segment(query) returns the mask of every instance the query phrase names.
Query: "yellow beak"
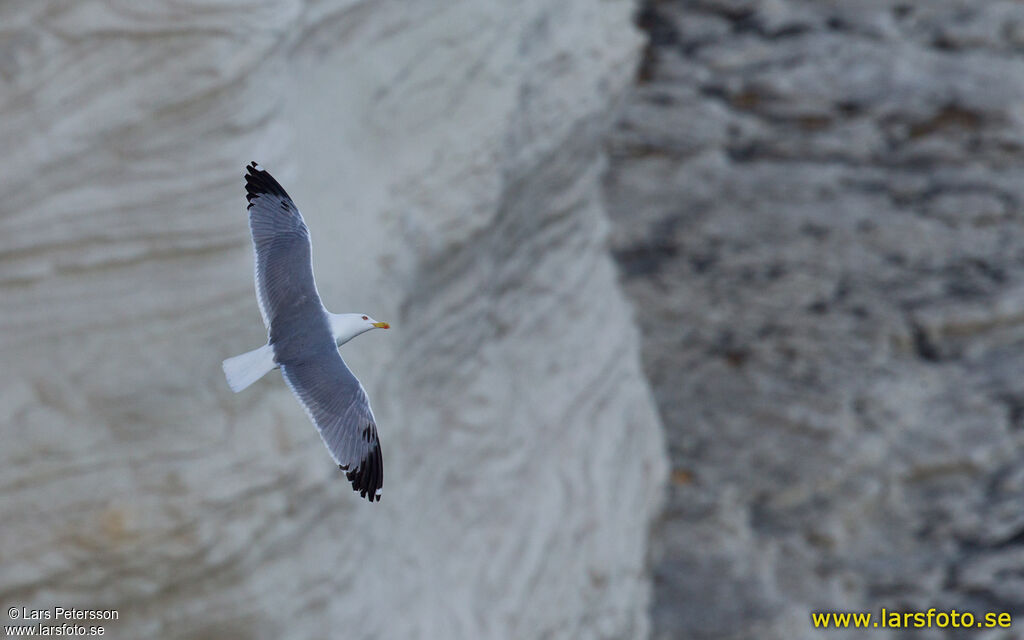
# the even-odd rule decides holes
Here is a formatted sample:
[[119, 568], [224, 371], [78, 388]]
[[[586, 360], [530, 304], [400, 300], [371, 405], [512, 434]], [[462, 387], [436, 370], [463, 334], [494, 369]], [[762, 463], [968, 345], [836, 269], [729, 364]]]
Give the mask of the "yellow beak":
[[390, 325], [386, 322], [375, 322], [371, 325], [377, 328], [385, 329], [389, 329]]

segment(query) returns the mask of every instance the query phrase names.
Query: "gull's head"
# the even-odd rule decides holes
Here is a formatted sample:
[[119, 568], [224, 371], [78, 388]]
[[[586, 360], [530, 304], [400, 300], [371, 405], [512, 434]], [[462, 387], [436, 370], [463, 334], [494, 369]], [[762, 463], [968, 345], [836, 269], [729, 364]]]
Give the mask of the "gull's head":
[[340, 345], [363, 333], [375, 329], [390, 329], [389, 323], [378, 321], [366, 314], [350, 313], [348, 314], [329, 314], [332, 333], [336, 341]]
[[391, 327], [387, 322], [378, 321], [367, 315], [360, 314], [360, 320], [371, 328], [388, 329]]

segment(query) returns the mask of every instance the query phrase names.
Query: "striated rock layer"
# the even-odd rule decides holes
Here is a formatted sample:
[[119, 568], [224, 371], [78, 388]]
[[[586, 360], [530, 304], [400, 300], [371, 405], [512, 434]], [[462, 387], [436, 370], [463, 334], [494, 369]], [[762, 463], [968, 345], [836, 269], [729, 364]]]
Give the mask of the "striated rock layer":
[[[631, 2], [279, 2], [121, 2], [12, 2], [0, 8], [0, 163], [0, 352], [5, 365], [0, 373], [0, 603], [30, 607], [77, 606], [119, 609], [107, 636], [178, 638], [644, 637], [647, 633], [646, 534], [665, 471], [658, 421], [640, 371], [637, 336], [606, 250], [599, 182], [608, 117], [638, 58], [640, 37], [630, 25]], [[386, 468], [383, 502], [370, 506], [351, 492], [276, 371], [239, 397], [229, 393], [219, 362], [265, 341], [254, 297], [241, 174], [246, 161], [259, 160], [289, 188], [311, 226], [319, 288], [329, 309], [372, 313], [395, 327], [354, 341], [343, 352], [369, 391], [380, 426]]]
[[[607, 191], [619, 267], [643, 329], [645, 362], [666, 426], [673, 469], [667, 512], [655, 531], [654, 638], [813, 639], [828, 634], [809, 625], [812, 610], [919, 610], [1005, 612], [1024, 617], [1024, 186], [1024, 5], [1016, 2], [788, 0], [673, 1], [649, 3], [639, 18], [652, 43], [614, 139]], [[1020, 638], [1020, 630], [913, 630], [915, 638]], [[870, 637], [905, 637], [894, 631], [871, 628]], [[863, 630], [829, 637], [869, 637]]]

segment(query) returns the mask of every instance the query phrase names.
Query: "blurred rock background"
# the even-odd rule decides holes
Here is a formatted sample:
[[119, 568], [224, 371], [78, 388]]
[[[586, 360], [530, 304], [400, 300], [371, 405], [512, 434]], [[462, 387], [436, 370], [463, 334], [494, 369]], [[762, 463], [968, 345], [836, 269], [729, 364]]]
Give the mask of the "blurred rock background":
[[[0, 603], [10, 606], [114, 608], [107, 638], [633, 638], [649, 634], [647, 544], [667, 470], [656, 411], [639, 360], [639, 339], [606, 246], [608, 227], [601, 191], [605, 136], [639, 59], [643, 43], [628, 0], [436, 2], [295, 0], [85, 3], [54, 1], [0, 3], [0, 368]], [[242, 175], [248, 161], [258, 160], [284, 182], [312, 229], [318, 287], [331, 310], [369, 312], [395, 327], [346, 345], [345, 356], [369, 391], [380, 426], [386, 464], [384, 501], [372, 506], [359, 499], [333, 466], [315, 431], [276, 373], [239, 396], [229, 393], [219, 363], [266, 340], [254, 298]]]
[[[574, 638], [811, 639], [810, 610], [944, 609], [1024, 615], [1024, 155], [1024, 4], [998, 1], [705, 0], [516, 2], [113, 0], [105, 3], [9, 2], [0, 7], [0, 393], [0, 603], [9, 606], [111, 607], [121, 612], [106, 634], [115, 638]], [[253, 294], [241, 174], [253, 158], [274, 172], [297, 199], [312, 230], [318, 286], [332, 310], [372, 312], [395, 327], [352, 342], [343, 353], [371, 393], [387, 460], [384, 502], [371, 506], [356, 499], [276, 373], [238, 397], [228, 391], [218, 363], [265, 340]], [[1013, 631], [914, 631], [915, 638], [1016, 638]]]
[[[999, 1], [669, 0], [644, 3], [637, 20], [650, 39], [635, 87], [609, 143], [612, 160], [606, 183], [607, 205], [614, 221], [613, 250], [644, 337], [644, 362], [665, 424], [672, 467], [667, 509], [653, 532], [654, 595], [653, 638], [703, 638], [905, 637], [878, 629], [837, 633], [811, 630], [808, 612], [819, 609], [1006, 611], [1024, 621], [1024, 100], [1024, 3]], [[913, 630], [914, 638], [1020, 638], [1020, 630], [966, 632]]]

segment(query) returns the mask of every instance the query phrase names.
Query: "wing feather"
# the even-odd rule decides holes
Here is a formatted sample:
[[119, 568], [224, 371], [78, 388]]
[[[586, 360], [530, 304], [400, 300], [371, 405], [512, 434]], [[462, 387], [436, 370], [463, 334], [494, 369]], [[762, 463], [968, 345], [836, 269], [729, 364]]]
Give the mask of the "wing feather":
[[265, 326], [271, 330], [275, 318], [299, 307], [307, 305], [322, 306], [313, 275], [309, 232], [297, 207], [279, 183], [256, 162], [247, 165], [246, 184], [250, 230], [254, 247], [256, 295]]
[[299, 363], [281, 365], [283, 377], [317, 428], [332, 457], [343, 471], [355, 490], [370, 501], [380, 500], [383, 478], [382, 454], [375, 420], [363, 387], [349, 369], [336, 349], [309, 357]]

